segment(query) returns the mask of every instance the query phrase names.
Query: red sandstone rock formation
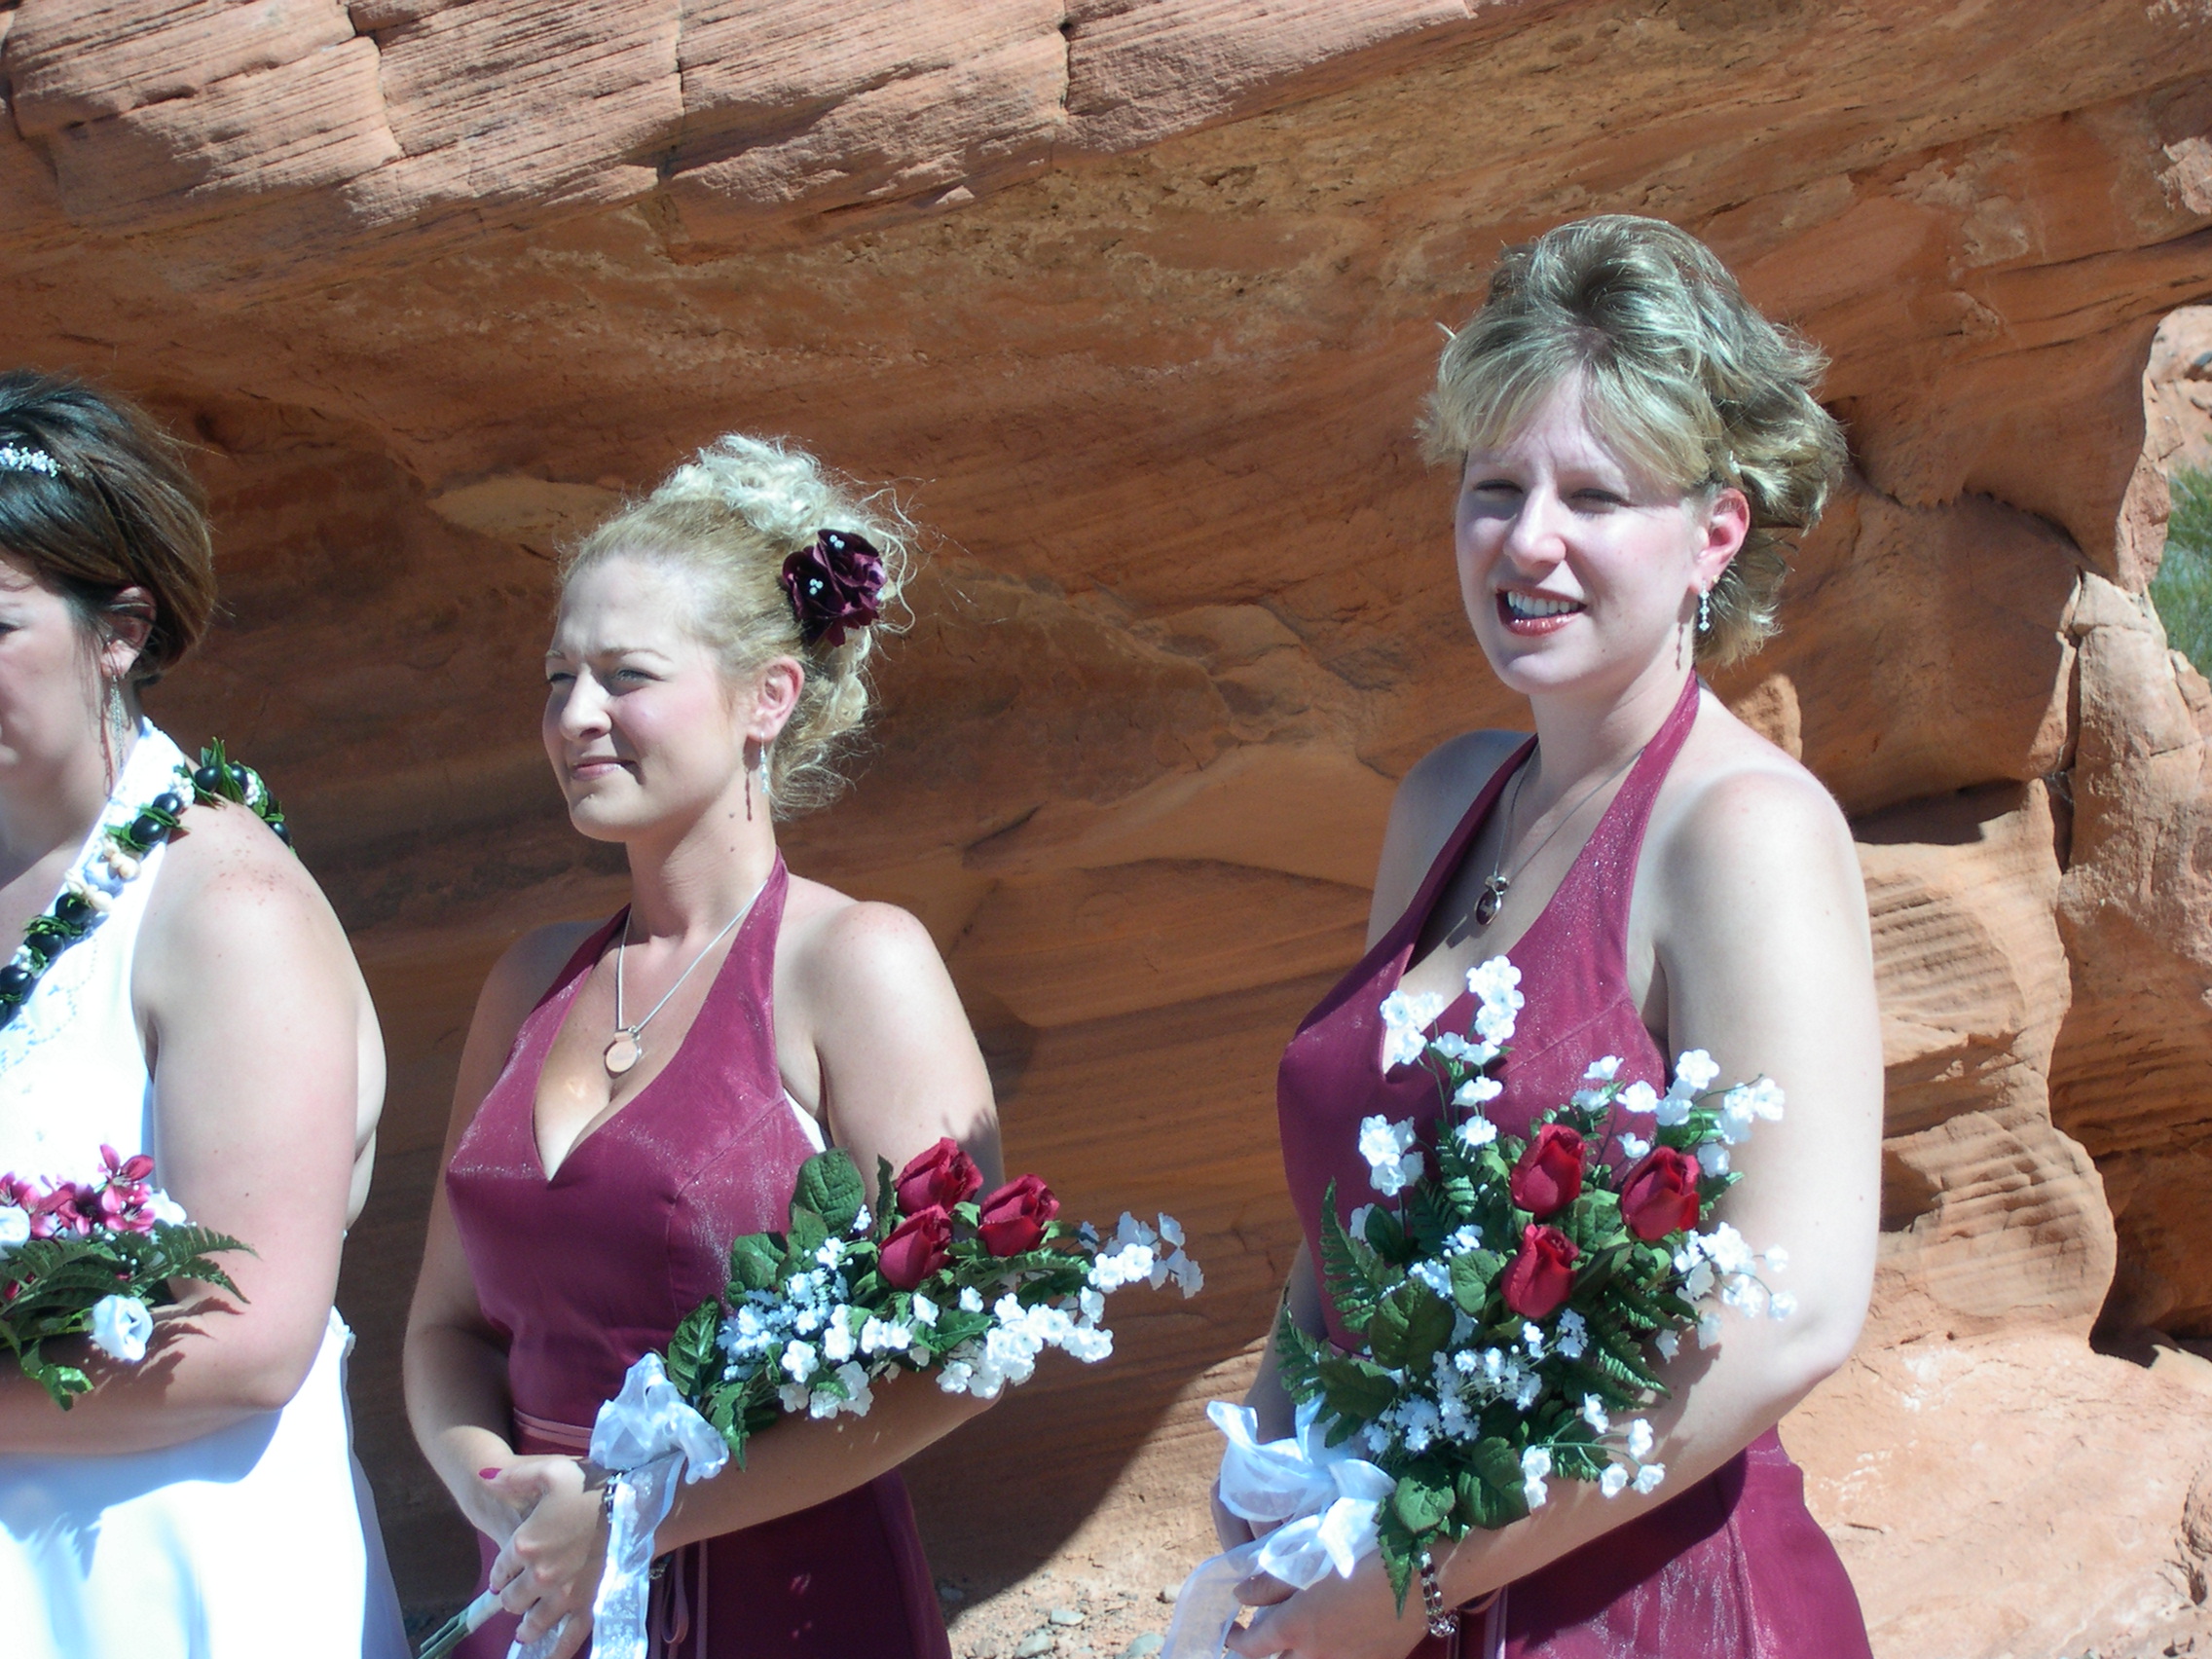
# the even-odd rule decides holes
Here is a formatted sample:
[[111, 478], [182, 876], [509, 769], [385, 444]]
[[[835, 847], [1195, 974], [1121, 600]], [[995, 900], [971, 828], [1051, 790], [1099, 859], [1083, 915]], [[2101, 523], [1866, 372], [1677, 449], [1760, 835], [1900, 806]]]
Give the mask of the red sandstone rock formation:
[[[2142, 380], [2162, 314], [2212, 295], [2212, 22], [2196, 0], [1892, 0], [1841, 10], [1784, 0], [1014, 1], [837, 10], [775, 0], [186, 0], [0, 2], [0, 334], [8, 359], [90, 371], [150, 396], [200, 439], [218, 506], [230, 611], [206, 652], [160, 693], [180, 736], [221, 730], [275, 776], [374, 977], [394, 1054], [380, 1189], [350, 1247], [343, 1301], [363, 1334], [355, 1403], [405, 1592], [420, 1606], [458, 1593], [473, 1554], [409, 1450], [395, 1396], [397, 1330], [467, 1004], [489, 959], [522, 926], [611, 904], [615, 871], [566, 830], [535, 749], [535, 676], [557, 540], [721, 428], [786, 430], [865, 476], [899, 478], [945, 539], [884, 674], [880, 752], [852, 797], [789, 837], [803, 868], [915, 907], [946, 948], [998, 1069], [1012, 1158], [1051, 1172], [1077, 1210], [1163, 1205], [1191, 1222], [1213, 1287], [1198, 1304], [1133, 1309], [1112, 1370], [1041, 1382], [916, 1470], [940, 1568], [993, 1591], [1051, 1559], [1057, 1587], [1170, 1581], [1202, 1545], [1203, 1397], [1240, 1385], [1294, 1239], [1271, 1137], [1273, 1055], [1298, 1014], [1354, 955], [1389, 780], [1447, 732], [1517, 717], [1464, 635], [1445, 553], [1448, 485], [1419, 467], [1409, 432], [1442, 324], [1464, 317], [1498, 244], [1573, 213], [1642, 210], [1691, 226], [1834, 356], [1828, 393], [1853, 431], [1854, 486], [1805, 550], [1779, 641], [1721, 689], [1828, 782], [1860, 827], [1884, 979], [1891, 1114], [1881, 1290], [1862, 1355], [1788, 1426], [1861, 1585], [1883, 1655], [2045, 1654], [2191, 1631], [2212, 1542], [2198, 1362], [2175, 1345], [2092, 1354], [2090, 1325], [2212, 1337], [2204, 1125], [2212, 1117], [2211, 692], [2169, 654], [2142, 595], [2158, 550], [2163, 461], [2193, 441], [2178, 404], [2147, 447]], [[986, 1646], [1026, 1590], [962, 1625]]]

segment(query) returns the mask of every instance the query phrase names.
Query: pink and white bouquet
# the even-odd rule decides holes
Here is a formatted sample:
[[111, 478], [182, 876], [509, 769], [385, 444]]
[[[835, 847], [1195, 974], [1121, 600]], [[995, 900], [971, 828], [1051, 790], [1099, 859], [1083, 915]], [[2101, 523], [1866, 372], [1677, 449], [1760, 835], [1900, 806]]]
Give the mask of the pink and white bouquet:
[[[1605, 1496], [1656, 1491], [1666, 1476], [1644, 1410], [1669, 1392], [1656, 1365], [1677, 1355], [1685, 1335], [1706, 1346], [1720, 1339], [1719, 1304], [1749, 1314], [1788, 1318], [1794, 1300], [1758, 1277], [1786, 1268], [1780, 1247], [1758, 1254], [1712, 1209], [1735, 1180], [1729, 1150], [1783, 1110], [1782, 1092], [1768, 1080], [1716, 1090], [1717, 1067], [1702, 1050], [1681, 1054], [1666, 1091], [1620, 1079], [1618, 1057], [1595, 1056], [1572, 1098], [1540, 1116], [1527, 1140], [1504, 1133], [1483, 1111], [1503, 1089], [1489, 1071], [1505, 1052], [1522, 1001], [1519, 971], [1499, 956], [1468, 972], [1477, 1010], [1469, 1031], [1426, 1034], [1445, 999], [1395, 992], [1382, 1003], [1385, 1067], [1419, 1064], [1434, 1074], [1440, 1101], [1433, 1134], [1379, 1115], [1362, 1121], [1358, 1141], [1376, 1197], [1342, 1223], [1333, 1182], [1323, 1202], [1319, 1266], [1329, 1298], [1358, 1345], [1348, 1352], [1307, 1335], [1284, 1309], [1275, 1337], [1284, 1383], [1297, 1407], [1297, 1437], [1260, 1444], [1250, 1412], [1217, 1403], [1213, 1416], [1230, 1439], [1220, 1486], [1225, 1506], [1272, 1531], [1198, 1569], [1209, 1593], [1192, 1627], [1235, 1616], [1228, 1586], [1255, 1569], [1303, 1587], [1379, 1551], [1398, 1599], [1442, 1541], [1510, 1525], [1545, 1503], [1553, 1479], [1595, 1482]], [[1422, 1572], [1433, 1631], [1452, 1628], [1431, 1574]], [[1220, 1651], [1210, 1627], [1169, 1652]]]
[[144, 1357], [158, 1309], [170, 1302], [170, 1280], [205, 1281], [238, 1295], [237, 1286], [208, 1257], [248, 1247], [230, 1236], [189, 1224], [183, 1210], [152, 1184], [153, 1161], [142, 1155], [122, 1159], [112, 1147], [102, 1146], [102, 1170], [86, 1183], [0, 1175], [0, 1342], [63, 1410], [92, 1385], [83, 1369], [45, 1358], [44, 1344], [82, 1335], [114, 1360], [135, 1364]]

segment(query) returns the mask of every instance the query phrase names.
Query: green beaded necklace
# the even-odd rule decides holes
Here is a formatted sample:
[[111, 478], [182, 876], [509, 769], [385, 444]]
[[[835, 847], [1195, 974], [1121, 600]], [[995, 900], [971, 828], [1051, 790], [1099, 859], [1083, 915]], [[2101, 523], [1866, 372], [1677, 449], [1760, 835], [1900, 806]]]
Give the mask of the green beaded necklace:
[[[120, 882], [135, 878], [148, 855], [178, 830], [186, 805], [229, 801], [251, 809], [288, 846], [292, 843], [282, 811], [256, 770], [229, 759], [219, 738], [202, 750], [197, 767], [178, 766], [175, 789], [160, 793], [123, 824], [107, 829], [98, 858]], [[29, 923], [15, 957], [0, 970], [0, 1028], [11, 1023], [43, 976], [63, 951], [89, 935], [113, 903], [111, 897], [77, 878], [73, 876], [48, 909]]]

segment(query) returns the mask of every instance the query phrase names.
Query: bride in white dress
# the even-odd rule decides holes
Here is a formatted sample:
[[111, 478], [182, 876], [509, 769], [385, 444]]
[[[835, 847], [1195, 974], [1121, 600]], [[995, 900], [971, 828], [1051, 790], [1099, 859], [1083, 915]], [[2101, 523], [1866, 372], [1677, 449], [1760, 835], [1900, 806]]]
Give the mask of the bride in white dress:
[[[223, 1258], [242, 1297], [187, 1285], [181, 1310], [162, 1317], [141, 1364], [112, 1364], [81, 1341], [49, 1348], [94, 1382], [65, 1414], [0, 1351], [0, 1613], [9, 1659], [396, 1658], [407, 1651], [371, 1506], [350, 1451], [343, 1374], [350, 1336], [332, 1307], [344, 1233], [364, 1197], [384, 1082], [381, 1040], [361, 977], [336, 918], [298, 860], [247, 808], [186, 804], [180, 830], [134, 868], [103, 858], [106, 826], [129, 822], [165, 792], [190, 802], [175, 745], [139, 716], [135, 689], [174, 663], [203, 628], [214, 600], [207, 535], [193, 486], [170, 442], [129, 408], [66, 381], [0, 374], [0, 1169], [23, 1178], [84, 1180], [99, 1172], [103, 1146], [155, 1159], [154, 1179], [199, 1222], [244, 1239], [256, 1253]], [[19, 949], [27, 926], [68, 893], [88, 890], [99, 920], [45, 966]]]

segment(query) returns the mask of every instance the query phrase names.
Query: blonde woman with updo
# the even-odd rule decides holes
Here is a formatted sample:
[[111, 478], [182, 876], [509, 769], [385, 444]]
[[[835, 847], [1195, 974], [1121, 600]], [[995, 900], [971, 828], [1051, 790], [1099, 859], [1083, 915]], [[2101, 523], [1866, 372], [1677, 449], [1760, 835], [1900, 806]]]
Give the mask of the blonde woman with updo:
[[[625, 851], [630, 902], [609, 920], [539, 929], [514, 946], [489, 976], [468, 1037], [405, 1354], [408, 1410], [424, 1453], [481, 1536], [487, 1578], [506, 1608], [461, 1650], [487, 1659], [548, 1637], [554, 1656], [583, 1647], [608, 1544], [604, 1472], [585, 1460], [596, 1411], [696, 1305], [720, 1295], [735, 1236], [784, 1227], [799, 1163], [833, 1143], [868, 1171], [952, 1136], [997, 1180], [996, 1120], [985, 1067], [944, 967], [918, 921], [787, 872], [775, 824], [834, 794], [836, 750], [862, 721], [876, 619], [898, 602], [909, 532], [896, 508], [855, 493], [794, 448], [724, 436], [590, 536], [567, 563], [546, 668], [545, 748], [577, 830]], [[653, 1652], [687, 1659], [924, 1659], [948, 1647], [898, 1465], [981, 1408], [916, 1376], [881, 1386], [866, 1417], [779, 1420], [715, 1478], [684, 1487], [654, 1539]]]
[[[1787, 1092], [1788, 1114], [1744, 1146], [1720, 1215], [1752, 1241], [1787, 1247], [1793, 1318], [1729, 1321], [1716, 1348], [1686, 1347], [1664, 1371], [1673, 1394], [1649, 1415], [1665, 1478], [1654, 1493], [1556, 1481], [1543, 1507], [1500, 1531], [1477, 1531], [1428, 1566], [1400, 1614], [1378, 1560], [1295, 1593], [1270, 1578], [1240, 1588], [1260, 1613], [1228, 1643], [1234, 1653], [1317, 1659], [1403, 1659], [1408, 1653], [1582, 1659], [1864, 1659], [1869, 1650], [1855, 1594], [1774, 1431], [1779, 1419], [1850, 1354], [1869, 1297], [1877, 1232], [1883, 1069], [1865, 905], [1849, 829], [1820, 782], [1718, 703], [1696, 671], [1749, 655], [1775, 627], [1788, 537], [1813, 524], [1844, 464], [1842, 434], [1812, 394], [1823, 361], [1811, 347], [1758, 315], [1709, 249], [1664, 222], [1615, 215], [1566, 225], [1500, 258], [1484, 308], [1445, 348], [1425, 430], [1431, 458], [1459, 469], [1456, 529], [1459, 596], [1492, 671], [1531, 706], [1536, 735], [1475, 730], [1438, 747], [1401, 782], [1381, 854], [1367, 955], [1307, 1018], [1281, 1059], [1277, 1098], [1286, 1171], [1306, 1241], [1288, 1281], [1291, 1313], [1312, 1335], [1349, 1340], [1313, 1271], [1324, 1191], [1335, 1180], [1342, 1219], [1372, 1191], [1357, 1142], [1363, 1117], [1433, 1123], [1436, 1085], [1420, 1066], [1385, 1067], [1379, 1005], [1395, 988], [1446, 1003], [1439, 1028], [1468, 1029], [1467, 969], [1501, 954], [1519, 968], [1525, 1001], [1487, 1118], [1525, 1138], [1536, 1114], [1566, 1102], [1598, 1055], [1621, 1056], [1621, 1078], [1666, 1087], [1669, 1055], [1705, 1049], [1726, 1078], [1773, 1077]], [[1268, 1438], [1293, 1431], [1272, 1346], [1248, 1398]], [[1251, 1530], [1216, 1502], [1224, 1544], [1246, 1542]]]

